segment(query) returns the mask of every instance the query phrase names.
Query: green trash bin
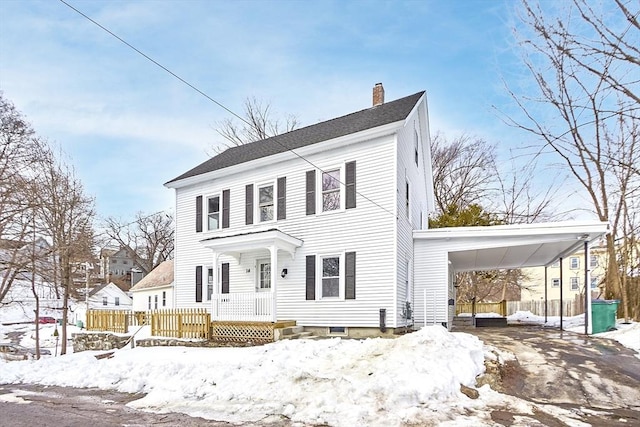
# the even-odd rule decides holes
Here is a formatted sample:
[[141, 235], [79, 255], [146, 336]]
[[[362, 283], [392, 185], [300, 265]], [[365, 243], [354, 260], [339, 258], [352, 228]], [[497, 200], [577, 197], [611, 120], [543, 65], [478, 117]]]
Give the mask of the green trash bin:
[[617, 310], [619, 302], [618, 300], [593, 300], [591, 312], [592, 316], [592, 333], [606, 332], [615, 329], [617, 317]]

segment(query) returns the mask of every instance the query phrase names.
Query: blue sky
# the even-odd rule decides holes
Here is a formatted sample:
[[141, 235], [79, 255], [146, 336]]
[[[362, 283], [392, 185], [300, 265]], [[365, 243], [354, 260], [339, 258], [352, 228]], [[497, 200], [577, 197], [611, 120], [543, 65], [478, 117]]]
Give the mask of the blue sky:
[[[68, 2], [232, 110], [240, 113], [244, 99], [251, 95], [270, 103], [276, 112], [296, 115], [303, 126], [370, 107], [373, 84], [383, 82], [387, 102], [422, 90], [427, 90], [432, 134], [439, 130], [451, 138], [465, 131], [499, 145], [501, 155], [508, 156], [508, 148], [524, 144], [528, 137], [503, 124], [491, 105], [509, 112], [510, 105], [502, 84], [503, 77], [516, 81], [520, 72], [511, 32], [514, 2], [498, 0], [380, 2], [376, 1], [101, 1], [72, 0]], [[1, 0], [0, 5], [0, 89], [32, 123], [38, 134], [58, 143], [68, 155], [88, 194], [95, 196], [98, 215], [130, 218], [138, 211], [174, 210], [173, 192], [162, 184], [205, 160], [213, 145], [221, 140], [214, 130], [216, 123], [230, 114], [142, 57], [59, 1]]]

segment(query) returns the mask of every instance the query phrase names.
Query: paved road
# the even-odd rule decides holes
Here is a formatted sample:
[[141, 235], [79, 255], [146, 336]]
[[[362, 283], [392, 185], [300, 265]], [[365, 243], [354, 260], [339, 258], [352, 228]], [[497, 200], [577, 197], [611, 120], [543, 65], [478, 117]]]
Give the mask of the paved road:
[[[613, 425], [640, 426], [640, 361], [633, 352], [614, 341], [568, 332], [532, 326], [519, 326], [504, 328], [480, 328], [464, 330], [477, 336], [486, 344], [514, 354], [517, 360], [507, 365], [502, 378], [503, 392], [532, 402], [543, 408], [553, 406], [570, 411], [576, 420], [595, 426], [609, 426]], [[509, 425], [515, 414], [500, 414], [498, 410], [494, 421], [500, 421], [504, 425]], [[548, 418], [548, 414], [537, 419], [545, 425], [567, 425], [555, 419]]]
[[[233, 425], [175, 413], [159, 414], [137, 411], [126, 406], [127, 403], [142, 396], [137, 395], [92, 389], [81, 389], [23, 384], [17, 385], [0, 385], [0, 427], [24, 427], [45, 426], [68, 427], [106, 427], [121, 426], [134, 427], [157, 426], [183, 426], [187, 427], [204, 426], [229, 427]], [[288, 425], [285, 421], [277, 422], [268, 425], [277, 427]], [[257, 425], [249, 423], [243, 426], [249, 427]]]

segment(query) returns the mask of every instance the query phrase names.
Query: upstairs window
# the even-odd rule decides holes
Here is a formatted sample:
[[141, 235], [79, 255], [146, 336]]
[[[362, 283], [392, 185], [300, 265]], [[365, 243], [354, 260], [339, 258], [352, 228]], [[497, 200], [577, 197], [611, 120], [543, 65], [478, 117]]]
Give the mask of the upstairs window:
[[258, 193], [259, 201], [259, 217], [261, 222], [270, 221], [274, 219], [274, 189], [273, 185], [269, 185], [265, 186], [259, 187]]
[[598, 257], [595, 255], [591, 255], [590, 258], [590, 267], [597, 267], [598, 265]]
[[115, 297], [115, 306], [119, 306], [120, 304], [120, 299], [119, 297]]
[[570, 260], [570, 269], [578, 269], [579, 267], [579, 258], [577, 257], [571, 257]]
[[322, 201], [323, 211], [328, 211], [340, 209], [340, 169], [324, 172], [322, 174]]
[[579, 290], [579, 283], [580, 285], [579, 277], [571, 277], [571, 289], [572, 291], [576, 291]]
[[107, 306], [108, 304], [108, 297], [104, 296], [106, 297], [102, 297], [102, 304], [103, 306]]
[[219, 228], [220, 212], [220, 197], [216, 195], [208, 198], [207, 201], [207, 230], [216, 230]]
[[553, 279], [552, 280], [552, 287], [559, 287], [560, 285], [560, 280], [559, 278], [555, 278]]

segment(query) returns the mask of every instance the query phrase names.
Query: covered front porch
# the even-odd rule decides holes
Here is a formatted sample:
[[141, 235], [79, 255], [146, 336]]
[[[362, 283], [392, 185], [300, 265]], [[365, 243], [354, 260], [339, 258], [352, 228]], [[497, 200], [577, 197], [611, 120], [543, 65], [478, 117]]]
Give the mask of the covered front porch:
[[294, 261], [296, 249], [304, 244], [301, 240], [275, 229], [262, 231], [217, 237], [202, 240], [201, 244], [212, 251], [213, 266], [208, 273], [208, 296], [211, 301], [211, 322], [278, 322], [277, 298], [279, 285], [287, 278], [289, 264]]

